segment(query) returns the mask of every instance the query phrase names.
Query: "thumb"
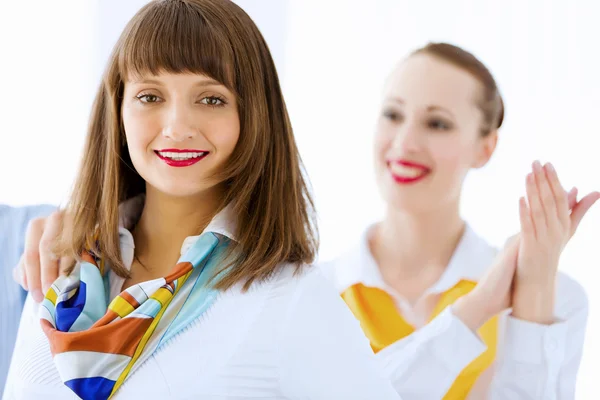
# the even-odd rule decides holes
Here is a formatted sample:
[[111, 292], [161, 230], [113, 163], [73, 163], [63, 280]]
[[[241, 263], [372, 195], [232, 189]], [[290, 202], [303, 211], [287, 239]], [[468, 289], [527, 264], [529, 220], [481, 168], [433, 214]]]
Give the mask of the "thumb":
[[497, 262], [503, 266], [499, 268], [504, 271], [501, 273], [509, 273], [516, 268], [518, 252], [520, 244], [521, 234], [515, 234], [508, 239], [505, 244], [504, 248], [501, 253], [497, 259]]
[[521, 233], [519, 232], [511, 236], [505, 241], [504, 246], [505, 249], [510, 246], [514, 245], [515, 242], [518, 242], [521, 235]]
[[512, 265], [516, 267], [519, 250], [521, 243], [521, 235], [520, 233], [511, 237], [506, 247], [506, 257]]
[[507, 250], [513, 250], [518, 248], [520, 243], [521, 233], [517, 233], [507, 239], [505, 243], [504, 249]]
[[580, 200], [575, 206], [572, 211], [570, 216], [571, 222], [571, 237], [573, 236], [583, 218], [588, 211], [594, 204], [594, 203], [600, 199], [600, 192], [592, 192]]

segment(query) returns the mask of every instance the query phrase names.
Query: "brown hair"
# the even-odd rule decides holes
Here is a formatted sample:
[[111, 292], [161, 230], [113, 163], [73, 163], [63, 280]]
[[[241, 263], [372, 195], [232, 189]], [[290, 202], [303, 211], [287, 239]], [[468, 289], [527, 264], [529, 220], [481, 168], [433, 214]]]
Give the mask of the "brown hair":
[[486, 136], [494, 130], [501, 127], [504, 117], [504, 104], [495, 80], [491, 73], [485, 65], [471, 53], [457, 46], [446, 43], [430, 43], [425, 46], [413, 52], [410, 56], [421, 54], [430, 55], [447, 62], [468, 72], [483, 85], [483, 95], [477, 101], [477, 105], [481, 111], [483, 116], [483, 123], [481, 129], [482, 136]]
[[237, 96], [240, 122], [240, 138], [227, 164], [217, 177], [226, 187], [221, 209], [227, 204], [231, 205], [237, 224], [234, 265], [216, 285], [217, 289], [226, 289], [241, 281], [248, 287], [253, 281], [266, 279], [283, 263], [293, 263], [299, 266], [313, 262], [318, 246], [314, 207], [281, 90], [275, 66], [266, 43], [255, 24], [243, 10], [230, 0], [155, 0], [143, 7], [127, 25], [113, 50], [93, 105], [81, 170], [76, 181], [69, 207], [73, 219], [72, 230], [67, 236], [68, 252], [77, 255], [92, 243], [97, 243], [97, 250], [119, 276], [129, 276], [120, 256], [118, 204], [145, 191], [145, 182], [135, 170], [127, 149], [121, 114], [121, 106], [125, 80], [129, 75], [188, 72], [204, 74], [222, 83]]

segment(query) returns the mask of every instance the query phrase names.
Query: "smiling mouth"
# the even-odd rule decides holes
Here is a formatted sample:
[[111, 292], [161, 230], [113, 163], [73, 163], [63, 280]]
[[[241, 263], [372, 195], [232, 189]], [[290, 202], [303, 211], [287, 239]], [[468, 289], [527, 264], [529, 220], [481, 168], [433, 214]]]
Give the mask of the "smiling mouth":
[[415, 183], [421, 180], [427, 176], [431, 172], [429, 168], [422, 166], [410, 163], [400, 162], [389, 162], [388, 167], [393, 179], [398, 183], [402, 184]]
[[207, 155], [209, 152], [202, 151], [198, 152], [194, 151], [187, 152], [159, 151], [154, 151], [159, 157], [173, 160], [178, 161], [188, 160], [196, 158], [201, 158]]
[[154, 151], [157, 156], [169, 166], [178, 167], [186, 167], [195, 164], [205, 158], [209, 153], [208, 151], [186, 150], [167, 149], [159, 151], [157, 150]]

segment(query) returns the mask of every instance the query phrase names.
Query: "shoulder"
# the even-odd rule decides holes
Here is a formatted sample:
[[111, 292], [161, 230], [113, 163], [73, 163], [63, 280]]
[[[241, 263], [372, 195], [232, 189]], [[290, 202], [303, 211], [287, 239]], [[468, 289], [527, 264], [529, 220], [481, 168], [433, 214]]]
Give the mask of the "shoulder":
[[26, 214], [28, 219], [47, 216], [48, 215], [55, 211], [56, 211], [57, 207], [50, 205], [35, 205], [33, 206], [29, 206], [25, 207]]
[[57, 208], [49, 205], [41, 205], [17, 207], [13, 207], [5, 205], [0, 205], [0, 226], [11, 231], [24, 231], [26, 228], [28, 223], [31, 219], [48, 215], [54, 211]]
[[313, 340], [321, 343], [325, 341], [324, 333], [345, 332], [349, 335], [357, 331], [361, 340], [367, 342], [358, 322], [339, 294], [336, 288], [320, 267], [308, 266], [295, 273], [287, 272], [285, 294], [282, 293], [277, 302], [286, 305], [280, 311], [278, 316], [279, 324], [279, 339], [284, 342], [294, 342], [302, 337], [304, 342]]
[[285, 335], [291, 325], [300, 330], [294, 333], [300, 335], [302, 330], [311, 330], [316, 324], [332, 325], [349, 318], [352, 324], [358, 324], [345, 304], [331, 281], [320, 267], [313, 265], [305, 265], [298, 267], [291, 265], [284, 265], [270, 280], [251, 287], [248, 294], [263, 292], [265, 301], [262, 306], [262, 325], [269, 324], [278, 331], [277, 336]]
[[16, 207], [0, 204], [0, 218], [13, 219], [17, 220], [22, 219], [29, 219], [47, 215], [53, 212], [56, 208], [55, 206], [47, 205], [35, 205]]
[[292, 277], [288, 277], [291, 290], [286, 301], [285, 311], [280, 315], [273, 345], [277, 352], [280, 389], [291, 398], [329, 399], [338, 398], [360, 398], [397, 399], [398, 397], [389, 380], [377, 364], [368, 340], [361, 329], [360, 324], [345, 303], [332, 283], [319, 267], [307, 267]]
[[367, 277], [371, 277], [378, 274], [378, 267], [369, 247], [369, 236], [371, 229], [371, 225], [342, 253], [338, 256], [332, 259], [320, 261], [317, 263], [316, 267], [321, 273], [334, 287], [338, 294], [355, 284], [361, 282]]
[[8, 230], [12, 230], [19, 224], [26, 220], [27, 211], [25, 207], [13, 207], [6, 205], [0, 205], [0, 226]]
[[258, 290], [265, 290], [269, 292], [270, 299], [274, 300], [285, 308], [294, 308], [308, 306], [311, 304], [319, 304], [325, 301], [338, 301], [340, 298], [333, 284], [324, 269], [315, 265], [304, 265], [300, 266], [288, 265], [284, 265], [280, 269], [270, 280], [259, 285], [264, 286]]

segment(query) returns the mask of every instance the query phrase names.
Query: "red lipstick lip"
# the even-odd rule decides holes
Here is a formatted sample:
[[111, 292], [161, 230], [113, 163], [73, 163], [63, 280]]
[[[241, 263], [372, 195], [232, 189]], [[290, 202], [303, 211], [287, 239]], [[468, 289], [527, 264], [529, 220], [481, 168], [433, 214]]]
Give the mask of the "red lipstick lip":
[[158, 151], [160, 150], [155, 150], [155, 154], [163, 161], [168, 165], [174, 167], [187, 167], [193, 165], [197, 163], [206, 157], [210, 153], [205, 151], [200, 150], [174, 149], [165, 149], [160, 151], [160, 152], [186, 153], [191, 152], [199, 153], [201, 152], [206, 153], [200, 157], [197, 157], [185, 160], [176, 160], [162, 156]]
[[415, 163], [410, 161], [402, 160], [397, 160], [393, 161], [388, 161], [388, 166], [393, 163], [408, 167], [420, 169], [423, 173], [418, 176], [414, 177], [408, 177], [397, 175], [390, 170], [390, 173], [395, 182], [401, 184], [409, 184], [418, 182], [428, 176], [431, 170], [430, 168], [421, 164]]
[[391, 172], [392, 178], [393, 178], [395, 182], [402, 184], [408, 184], [415, 183], [425, 178], [428, 174], [426, 173], [422, 175], [413, 178], [409, 178], [396, 175], [392, 173]]
[[209, 152], [205, 150], [189, 149], [161, 149], [159, 150], [155, 150], [155, 152], [165, 152], [184, 153], [189, 153], [187, 152], [198, 153], [203, 152], [207, 153]]
[[389, 163], [393, 163], [408, 167], [416, 168], [420, 169], [425, 172], [429, 172], [430, 168], [424, 165], [409, 161], [403, 160], [396, 160], [394, 161], [389, 161]]

